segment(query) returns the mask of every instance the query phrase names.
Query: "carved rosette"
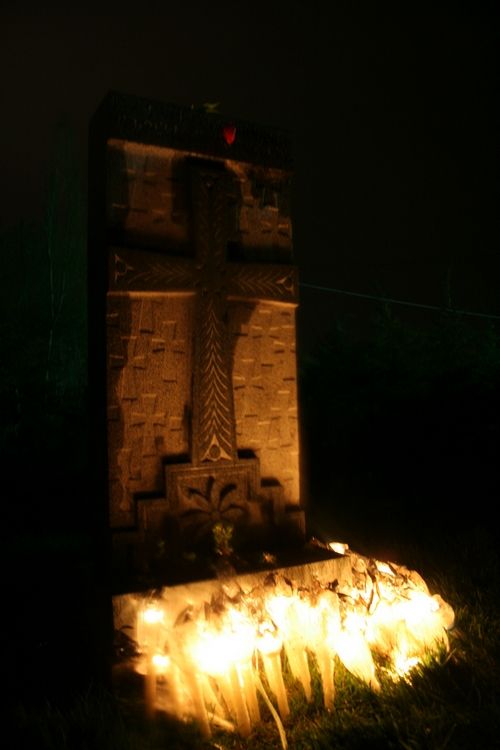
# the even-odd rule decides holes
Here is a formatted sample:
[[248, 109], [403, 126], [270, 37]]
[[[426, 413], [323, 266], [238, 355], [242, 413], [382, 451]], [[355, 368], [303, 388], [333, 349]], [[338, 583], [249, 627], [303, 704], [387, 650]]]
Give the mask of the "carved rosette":
[[193, 535], [193, 541], [208, 535], [217, 522], [229, 523], [237, 526], [243, 523], [250, 524], [260, 521], [259, 484], [259, 470], [257, 461], [250, 459], [233, 463], [219, 464], [215, 466], [167, 466], [165, 472], [165, 482], [170, 511], [177, 519], [184, 534]]

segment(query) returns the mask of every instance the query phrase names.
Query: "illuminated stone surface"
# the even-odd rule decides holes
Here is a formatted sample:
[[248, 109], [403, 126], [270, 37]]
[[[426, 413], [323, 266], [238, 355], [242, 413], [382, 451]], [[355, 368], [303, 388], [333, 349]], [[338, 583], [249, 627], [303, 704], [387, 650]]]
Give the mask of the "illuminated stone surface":
[[[228, 141], [224, 120], [215, 115], [113, 95], [107, 98], [94, 121], [91, 139], [89, 253], [91, 313], [90, 372], [96, 491], [106, 493], [114, 538], [113, 559], [124, 575], [114, 587], [113, 610], [115, 637], [113, 680], [117, 692], [138, 688], [148, 717], [161, 710], [179, 719], [195, 719], [206, 739], [216, 727], [248, 734], [261, 717], [256, 691], [263, 677], [283, 719], [290, 715], [281, 668], [284, 656], [307, 701], [312, 700], [310, 664], [316, 663], [327, 711], [335, 707], [334, 660], [378, 692], [381, 669], [403, 678], [429, 648], [448, 647], [447, 630], [453, 627], [454, 611], [437, 595], [432, 595], [416, 571], [358, 555], [341, 543], [304, 542], [304, 516], [300, 502], [295, 342], [296, 272], [292, 264], [289, 147], [282, 134], [238, 122]], [[202, 541], [216, 541], [217, 524], [219, 555], [207, 554]], [[225, 539], [222, 521], [235, 525], [235, 539]], [[269, 542], [276, 537], [289, 543], [275, 549]], [[184, 564], [197, 559], [198, 567]]]
[[264, 583], [269, 575], [283, 576], [293, 581], [295, 587], [307, 589], [319, 585], [326, 586], [336, 580], [344, 586], [352, 586], [353, 574], [349, 557], [333, 556], [329, 559], [319, 560], [301, 565], [282, 567], [227, 578], [223, 580], [213, 579], [198, 581], [166, 587], [159, 591], [117, 595], [113, 599], [114, 625], [117, 630], [127, 629], [131, 631], [135, 628], [138, 610], [145, 600], [161, 601], [167, 609], [171, 620], [175, 621], [189, 605], [197, 610], [205, 604], [208, 604], [224, 590], [230, 597], [242, 592], [249, 594]]
[[[283, 134], [244, 123], [236, 123], [236, 141], [229, 147], [223, 138], [224, 119], [216, 115], [110, 94], [96, 115], [91, 135], [89, 260], [92, 306], [91, 343], [99, 352], [92, 373], [106, 377], [106, 424], [98, 422], [93, 432], [106, 434], [109, 517], [114, 532], [116, 557], [133, 552], [133, 564], [147, 570], [159, 548], [185, 548], [206, 535], [217, 521], [230, 521], [250, 539], [267, 538], [273, 534], [303, 536], [305, 520], [300, 506], [295, 321], [298, 287], [292, 256], [290, 205], [291, 176], [289, 143]], [[100, 338], [99, 330], [106, 317], [106, 338]]]
[[[247, 735], [250, 727], [271, 716], [261, 716], [253, 686], [258, 685], [269, 706], [273, 700], [283, 719], [303, 717], [303, 709], [296, 705], [291, 712], [286, 693], [293, 683], [301, 685], [302, 700], [317, 701], [312, 689], [311, 668], [316, 664], [325, 710], [334, 710], [337, 667], [340, 663], [357, 679], [377, 692], [395, 681], [406, 678], [427, 654], [450, 648], [447, 632], [454, 626], [454, 610], [437, 594], [432, 595], [420, 574], [401, 565], [364, 557], [346, 548], [344, 556], [333, 553], [329, 544], [322, 544], [324, 559], [242, 575], [225, 575], [220, 578], [114, 596], [113, 603], [115, 630], [115, 661], [113, 674], [116, 693], [125, 695], [130, 686], [130, 675], [136, 673], [135, 687], [141, 689], [149, 716], [161, 710], [181, 720], [195, 718], [206, 737], [217, 726]], [[290, 674], [283, 680], [283, 658], [288, 662]], [[262, 692], [262, 680], [269, 692]], [[236, 705], [234, 688], [240, 698]]]

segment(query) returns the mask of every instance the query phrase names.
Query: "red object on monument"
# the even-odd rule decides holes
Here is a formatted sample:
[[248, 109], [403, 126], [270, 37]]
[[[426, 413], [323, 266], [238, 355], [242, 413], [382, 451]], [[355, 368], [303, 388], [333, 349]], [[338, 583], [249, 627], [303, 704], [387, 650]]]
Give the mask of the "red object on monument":
[[236, 136], [236, 128], [233, 124], [228, 124], [223, 127], [223, 133], [224, 139], [227, 145], [231, 145], [234, 143]]

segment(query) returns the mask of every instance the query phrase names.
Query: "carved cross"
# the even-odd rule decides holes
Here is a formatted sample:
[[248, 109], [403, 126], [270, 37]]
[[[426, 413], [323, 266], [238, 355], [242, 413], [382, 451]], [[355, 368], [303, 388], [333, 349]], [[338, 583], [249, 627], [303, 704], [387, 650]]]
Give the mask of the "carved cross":
[[142, 440], [142, 455], [145, 456], [155, 455], [155, 427], [160, 426], [165, 426], [165, 413], [154, 413], [156, 401], [156, 395], [152, 394], [143, 394], [142, 397], [143, 412], [132, 412], [132, 424], [143, 427]]
[[196, 295], [194, 333], [192, 440], [192, 465], [197, 466], [237, 461], [237, 452], [228, 332], [226, 323], [228, 300], [280, 302], [297, 302], [297, 282], [294, 266], [228, 261], [226, 257], [227, 245], [233, 229], [234, 205], [230, 207], [230, 196], [234, 186], [229, 171], [210, 165], [192, 163], [190, 173], [194, 234], [194, 259], [170, 257], [164, 253], [145, 250], [113, 247], [110, 251], [109, 281], [112, 291], [192, 293]]

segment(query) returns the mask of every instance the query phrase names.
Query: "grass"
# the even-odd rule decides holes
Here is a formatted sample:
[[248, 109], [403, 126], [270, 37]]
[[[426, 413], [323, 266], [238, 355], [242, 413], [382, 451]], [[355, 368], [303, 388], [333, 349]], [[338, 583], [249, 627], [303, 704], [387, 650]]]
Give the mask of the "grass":
[[[376, 695], [359, 683], [339, 664], [336, 671], [336, 709], [330, 714], [322, 710], [319, 679], [313, 665], [314, 698], [311, 704], [306, 704], [298, 686], [289, 684], [292, 719], [285, 725], [289, 748], [296, 750], [321, 750], [333, 747], [343, 750], [421, 750], [487, 750], [500, 746], [500, 705], [499, 698], [500, 660], [500, 560], [494, 535], [479, 526], [466, 536], [433, 536], [397, 552], [400, 559], [423, 574], [433, 592], [439, 592], [456, 610], [456, 626], [451, 635], [451, 651], [428, 657], [426, 665], [412, 673], [411, 681], [394, 682], [388, 677], [380, 677], [384, 688]], [[203, 741], [195, 724], [177, 724], [160, 713], [154, 722], [145, 721], [139, 702], [119, 698], [102, 688], [93, 687], [61, 705], [53, 702], [19, 704], [13, 713], [16, 741], [11, 747], [44, 750], [182, 750], [189, 748], [228, 750], [261, 750], [281, 747], [277, 727], [262, 703], [263, 721], [248, 740], [222, 732], [216, 733], [210, 741]]]
[[[337, 670], [335, 711], [329, 715], [322, 710], [317, 676], [313, 703], [305, 705], [298, 687], [289, 686], [293, 719], [285, 726], [289, 745], [293, 750], [491, 750], [500, 746], [500, 548], [494, 510], [498, 501], [498, 454], [500, 347], [499, 332], [445, 316], [431, 330], [411, 331], [386, 315], [370, 342], [353, 343], [348, 333], [338, 332], [304, 368], [301, 387], [306, 474], [316, 479], [310, 493], [317, 505], [308, 516], [311, 528], [347, 543], [360, 553], [398, 562], [420, 571], [430, 587], [452, 605], [457, 617], [449, 654], [438, 655], [413, 674], [411, 683], [383, 680], [383, 690], [377, 695], [364, 688], [339, 665]], [[220, 750], [280, 750], [277, 727], [263, 707], [264, 720], [247, 742], [236, 735], [219, 733], [204, 743], [195, 725], [180, 725], [161, 715], [147, 723], [136, 700], [129, 702], [96, 685], [69, 689], [76, 654], [83, 670], [94, 651], [88, 632], [100, 632], [99, 616], [93, 608], [96, 587], [103, 586], [101, 569], [91, 559], [90, 544], [70, 532], [62, 549], [60, 535], [49, 550], [39, 532], [40, 520], [50, 519], [75, 522], [75, 507], [90, 511], [79, 482], [63, 470], [85, 452], [77, 441], [84, 435], [75, 416], [84, 400], [60, 399], [65, 409], [57, 424], [79, 426], [74, 440], [67, 441], [68, 429], [50, 428], [52, 415], [40, 414], [42, 387], [35, 378], [37, 360], [30, 345], [24, 357], [11, 358], [25, 379], [4, 426], [3, 446], [14, 445], [13, 434], [27, 448], [10, 471], [16, 482], [5, 510], [20, 515], [25, 542], [28, 520], [34, 533], [22, 555], [8, 533], [1, 551], [8, 553], [3, 571], [14, 570], [16, 555], [27, 560], [23, 569], [5, 576], [3, 592], [14, 634], [4, 638], [4, 683], [14, 706], [9, 715], [16, 739], [4, 748], [38, 750], [171, 750], [193, 748]], [[32, 476], [42, 477], [51, 505], [32, 500], [31, 484], [23, 496], [17, 486], [29, 465]], [[13, 637], [27, 645], [28, 669], [19, 670]], [[30, 683], [21, 700], [12, 686], [17, 672], [23, 685]], [[17, 371], [2, 384], [7, 399], [19, 377]], [[49, 614], [62, 601], [65, 620]], [[54, 650], [63, 654], [56, 666], [50, 662]], [[55, 395], [63, 373], [53, 373]], [[58, 694], [44, 688], [56, 682], [61, 689]], [[342, 498], [333, 507], [328, 498]], [[33, 659], [45, 649], [47, 656]], [[32, 443], [32, 435], [44, 437]]]

